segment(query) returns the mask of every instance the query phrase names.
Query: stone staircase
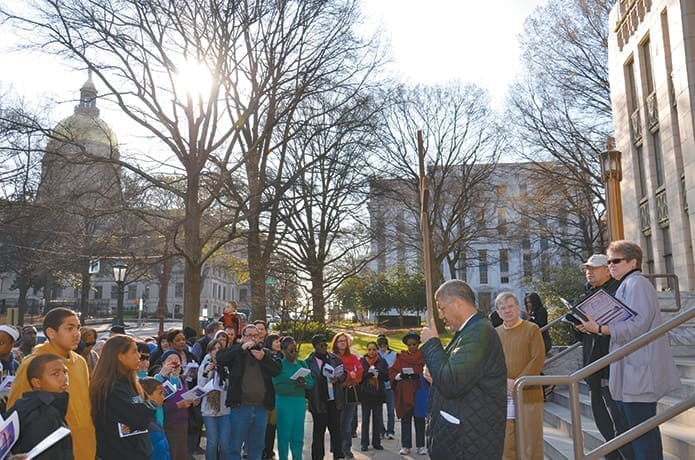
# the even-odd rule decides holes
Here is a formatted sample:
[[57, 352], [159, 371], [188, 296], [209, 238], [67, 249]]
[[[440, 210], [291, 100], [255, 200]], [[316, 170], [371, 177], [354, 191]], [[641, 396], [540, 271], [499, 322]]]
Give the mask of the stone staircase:
[[[569, 389], [565, 387], [557, 387], [553, 394], [545, 404], [544, 411], [544, 439], [546, 459], [557, 460], [574, 459], [573, 448], [571, 437], [571, 416], [569, 408]], [[692, 408], [660, 426], [666, 459], [695, 459], [695, 408]], [[686, 354], [686, 347], [681, 347], [678, 351], [674, 350], [675, 359], [681, 378], [681, 387], [660, 400], [657, 406], [657, 412], [686, 399], [695, 398], [695, 347], [688, 347]], [[580, 404], [585, 453], [601, 445], [604, 441], [593, 420], [587, 386], [583, 381], [580, 385]]]

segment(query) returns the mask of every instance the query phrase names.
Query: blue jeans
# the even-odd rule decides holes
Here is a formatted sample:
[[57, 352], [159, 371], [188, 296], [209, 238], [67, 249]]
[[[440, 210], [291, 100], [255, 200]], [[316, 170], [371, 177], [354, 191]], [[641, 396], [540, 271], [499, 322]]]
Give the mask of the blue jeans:
[[352, 421], [357, 409], [357, 403], [345, 403], [341, 413], [341, 419], [340, 428], [342, 439], [343, 454], [346, 455], [351, 452], [352, 440]]
[[265, 439], [265, 429], [268, 417], [268, 410], [262, 405], [242, 405], [238, 407], [232, 408], [229, 416], [231, 424], [231, 460], [241, 460], [242, 445], [246, 446], [249, 460], [261, 460]]
[[[387, 422], [385, 428], [382, 426], [381, 434], [386, 435], [395, 435], [395, 424], [394, 401], [394, 394], [392, 389], [386, 389], [386, 418]], [[382, 412], [382, 421], [384, 420]]]
[[217, 460], [218, 456], [218, 448], [219, 450], [219, 458], [224, 459], [230, 458], [232, 454], [230, 441], [231, 433], [231, 420], [229, 415], [224, 415], [220, 416], [202, 416], [205, 427], [207, 442], [205, 456], [206, 460]]
[[[631, 442], [635, 460], [663, 460], [663, 448], [659, 428], [657, 427]], [[645, 402], [641, 403], [636, 402], [632, 403], [628, 403], [621, 401], [615, 401], [619, 411], [621, 412], [627, 424], [626, 429], [629, 429], [638, 425], [642, 422], [656, 415], [656, 402], [650, 403]]]

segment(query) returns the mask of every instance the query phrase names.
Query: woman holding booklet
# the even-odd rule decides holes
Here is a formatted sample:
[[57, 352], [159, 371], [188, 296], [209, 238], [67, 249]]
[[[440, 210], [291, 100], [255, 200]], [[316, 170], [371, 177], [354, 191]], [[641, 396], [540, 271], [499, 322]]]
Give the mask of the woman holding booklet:
[[281, 373], [272, 379], [275, 387], [277, 419], [277, 441], [280, 460], [285, 460], [289, 458], [289, 452], [291, 449], [293, 459], [298, 460], [302, 458], [306, 406], [305, 389], [311, 389], [314, 384], [312, 375], [306, 363], [302, 360], [297, 359], [297, 346], [294, 338], [289, 336], [281, 338], [280, 344], [283, 355]]
[[231, 447], [228, 441], [231, 435], [230, 409], [221, 397], [227, 393], [228, 379], [220, 379], [217, 369], [216, 353], [224, 347], [218, 339], [213, 339], [207, 346], [207, 354], [203, 359], [198, 370], [198, 387], [205, 388], [211, 381], [215, 389], [208, 391], [202, 399], [201, 410], [207, 440], [205, 454], [206, 460], [216, 460], [218, 457], [224, 459], [231, 457]]
[[[611, 394], [627, 423], [627, 429], [632, 428], [656, 414], [656, 403], [663, 396], [680, 386], [680, 379], [670, 350], [667, 336], [663, 336], [610, 365], [609, 389]], [[642, 261], [642, 252], [640, 246], [628, 241], [621, 240], [610, 243], [607, 253], [609, 269], [613, 278], [622, 281], [614, 296], [635, 313], [624, 320], [610, 321], [610, 325], [597, 323], [590, 315], [578, 327], [579, 331], [611, 336], [610, 348], [611, 352], [617, 349], [648, 331], [658, 327], [662, 322], [655, 288], [640, 272]], [[663, 450], [659, 428], [655, 428], [631, 443], [635, 454], [635, 459], [663, 459]]]
[[90, 386], [90, 393], [93, 419], [96, 430], [98, 458], [118, 460], [125, 458], [136, 460], [148, 460], [152, 452], [152, 446], [147, 429], [155, 415], [157, 404], [150, 400], [145, 400], [143, 391], [137, 379], [136, 373], [140, 360], [140, 354], [133, 338], [125, 335], [114, 335], [107, 340], [95, 369]]

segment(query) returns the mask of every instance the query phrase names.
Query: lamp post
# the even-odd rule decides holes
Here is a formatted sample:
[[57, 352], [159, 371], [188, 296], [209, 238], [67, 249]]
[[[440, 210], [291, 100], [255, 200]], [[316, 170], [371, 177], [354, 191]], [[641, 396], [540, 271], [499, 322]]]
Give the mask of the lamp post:
[[118, 289], [117, 310], [117, 314], [114, 320], [114, 325], [123, 325], [123, 312], [124, 290], [124, 283], [128, 266], [122, 260], [118, 260], [112, 266], [113, 270], [114, 280], [116, 281]]
[[615, 141], [613, 137], [608, 137], [606, 145], [606, 151], [600, 152], [599, 157], [601, 169], [601, 175], [606, 191], [606, 203], [608, 219], [608, 235], [610, 241], [620, 240], [624, 239], [624, 234], [620, 183], [622, 179], [621, 152], [615, 149]]

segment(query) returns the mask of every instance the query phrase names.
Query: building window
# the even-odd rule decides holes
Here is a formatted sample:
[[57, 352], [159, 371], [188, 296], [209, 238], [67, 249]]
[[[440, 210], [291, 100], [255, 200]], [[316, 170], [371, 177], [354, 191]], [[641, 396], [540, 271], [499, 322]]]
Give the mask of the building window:
[[[672, 251], [672, 247], [670, 235], [669, 227], [664, 227], [662, 230], [663, 250], [664, 268], [666, 273], [674, 273], [673, 256]], [[675, 284], [672, 278], [667, 278], [668, 287], [672, 292], [675, 288]]]
[[137, 285], [129, 285], [128, 288], [127, 292], [127, 296], [128, 300], [135, 300], [137, 297]]
[[175, 290], [174, 297], [178, 298], [182, 298], [184, 295], [184, 286], [183, 282], [176, 282], [175, 286]]
[[643, 147], [641, 143], [640, 145], [636, 146], [636, 159], [638, 172], [638, 176], [639, 190], [637, 191], [641, 199], [645, 198], [647, 194], [646, 174], [645, 171], [643, 153]]
[[645, 251], [644, 258], [646, 262], [647, 268], [647, 273], [653, 274], [655, 269], [653, 247], [652, 238], [650, 234], [645, 237]]
[[103, 286], [95, 286], [94, 289], [94, 299], [98, 300], [103, 298]]
[[507, 220], [506, 215], [507, 211], [506, 208], [502, 207], [503, 208], [498, 208], [497, 212], [498, 214], [498, 231], [500, 235], [506, 235], [507, 231]]
[[643, 64], [644, 76], [647, 91], [646, 92], [647, 95], [651, 94], [654, 90], [653, 72], [652, 67], [651, 59], [650, 40], [648, 39], [643, 42], [642, 48], [642, 60]]
[[478, 295], [478, 304], [479, 308], [482, 312], [486, 313], [490, 312], [491, 308], [492, 300], [492, 294], [488, 292], [479, 292]]
[[240, 288], [239, 293], [239, 302], [243, 302], [248, 296], [248, 289], [246, 288]]
[[112, 285], [111, 287], [110, 298], [113, 300], [117, 300], [118, 298], [118, 286], [116, 285]]
[[500, 283], [505, 284], [509, 283], [509, 251], [506, 249], [502, 249], [499, 254], [500, 274]]
[[663, 161], [663, 157], [659, 131], [657, 131], [652, 134], [652, 144], [655, 168], [656, 177], [657, 185], [656, 183], [657, 188], [663, 185], [664, 181]]
[[522, 241], [523, 265], [523, 274], [524, 278], [532, 278], [532, 263], [530, 239], [526, 236]]
[[487, 250], [479, 250], [479, 270], [480, 284], [488, 284], [488, 273]]
[[457, 258], [456, 275], [457, 279], [465, 281], [467, 280], [467, 263], [466, 254], [464, 250], [460, 248], [458, 250]]

